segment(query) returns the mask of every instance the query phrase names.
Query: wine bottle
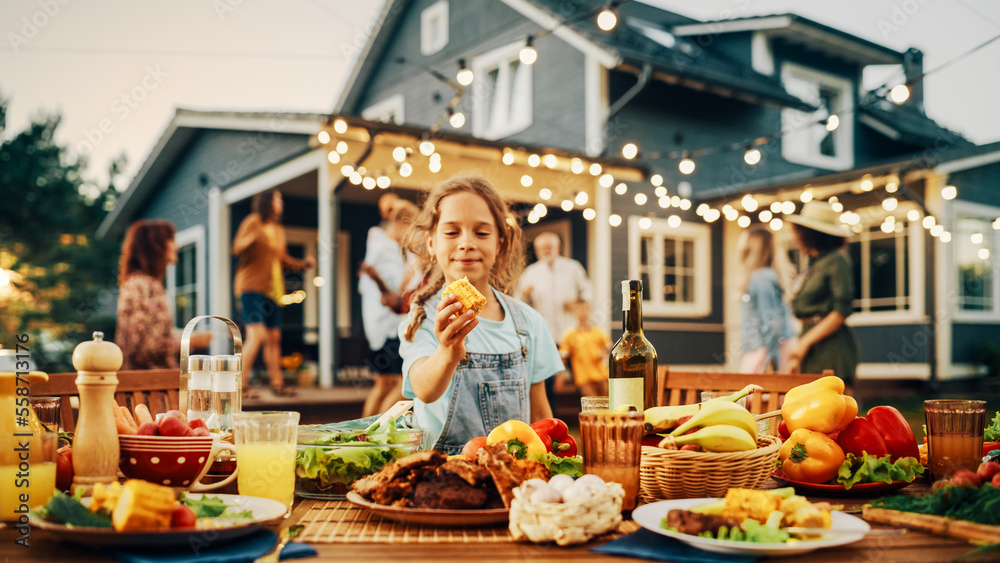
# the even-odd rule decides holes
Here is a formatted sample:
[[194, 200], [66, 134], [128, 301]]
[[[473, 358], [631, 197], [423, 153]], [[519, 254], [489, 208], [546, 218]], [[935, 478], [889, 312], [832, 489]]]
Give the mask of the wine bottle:
[[655, 406], [656, 379], [657, 375], [657, 358], [655, 349], [643, 335], [641, 306], [642, 298], [642, 280], [624, 280], [622, 284], [623, 333], [609, 355], [609, 408], [614, 409], [634, 407], [638, 410], [644, 410]]

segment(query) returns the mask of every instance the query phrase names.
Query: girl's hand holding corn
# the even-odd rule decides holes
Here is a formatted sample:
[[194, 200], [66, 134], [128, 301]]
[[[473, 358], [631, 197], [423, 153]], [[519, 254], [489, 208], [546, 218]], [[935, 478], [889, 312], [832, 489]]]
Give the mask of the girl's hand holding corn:
[[478, 325], [479, 321], [472, 309], [462, 313], [463, 305], [454, 294], [448, 294], [441, 302], [438, 307], [435, 322], [435, 335], [440, 345], [452, 360], [460, 360], [466, 355], [465, 340], [466, 336]]

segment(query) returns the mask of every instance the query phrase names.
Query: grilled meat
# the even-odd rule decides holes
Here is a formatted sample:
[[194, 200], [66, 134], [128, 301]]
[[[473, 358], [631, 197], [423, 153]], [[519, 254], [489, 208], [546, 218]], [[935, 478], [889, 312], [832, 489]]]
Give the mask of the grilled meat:
[[723, 526], [731, 528], [741, 526], [741, 520], [710, 514], [697, 513], [686, 510], [674, 509], [668, 512], [667, 517], [667, 526], [675, 529], [681, 533], [693, 535], [697, 535], [708, 530], [714, 534]]
[[439, 471], [429, 474], [426, 479], [416, 484], [413, 495], [412, 506], [416, 508], [447, 509], [475, 509], [482, 508], [488, 497], [485, 487], [472, 485], [456, 474], [444, 471], [442, 466]]

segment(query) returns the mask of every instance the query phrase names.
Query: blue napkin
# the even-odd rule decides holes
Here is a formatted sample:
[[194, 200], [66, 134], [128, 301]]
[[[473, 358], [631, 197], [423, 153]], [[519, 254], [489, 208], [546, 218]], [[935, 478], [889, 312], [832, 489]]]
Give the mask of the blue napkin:
[[729, 563], [756, 562], [759, 557], [709, 552], [692, 547], [678, 540], [645, 529], [641, 529], [631, 534], [594, 548], [590, 551], [602, 553], [684, 563], [713, 563], [724, 562]]
[[[267, 529], [262, 529], [252, 534], [238, 538], [217, 546], [200, 546], [196, 552], [191, 546], [129, 549], [110, 549], [108, 554], [123, 563], [250, 563], [268, 553], [278, 540], [277, 534]], [[317, 551], [309, 545], [301, 542], [289, 542], [280, 553], [280, 560], [317, 556]]]

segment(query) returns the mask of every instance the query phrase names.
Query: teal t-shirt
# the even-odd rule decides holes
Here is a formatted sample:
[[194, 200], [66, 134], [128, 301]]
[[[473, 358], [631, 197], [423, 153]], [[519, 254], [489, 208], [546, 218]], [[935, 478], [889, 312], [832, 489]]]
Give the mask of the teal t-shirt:
[[[433, 437], [433, 444], [443, 429], [454, 386], [451, 382], [442, 396], [432, 403], [425, 403], [416, 398], [409, 377], [409, 370], [418, 359], [430, 356], [439, 345], [433, 331], [434, 311], [428, 310], [428, 314], [416, 332], [413, 342], [408, 342], [405, 337], [405, 331], [410, 319], [409, 315], [399, 326], [400, 354], [403, 360], [403, 396], [414, 399], [414, 410], [418, 424]], [[528, 333], [528, 355], [529, 377], [531, 384], [540, 382], [565, 369], [554, 340], [540, 314], [526, 304], [518, 302]], [[520, 351], [522, 344], [517, 332], [506, 301], [497, 290], [492, 288], [504, 311], [504, 321], [496, 321], [480, 318], [479, 325], [469, 333], [466, 348], [468, 353], [501, 354]]]

